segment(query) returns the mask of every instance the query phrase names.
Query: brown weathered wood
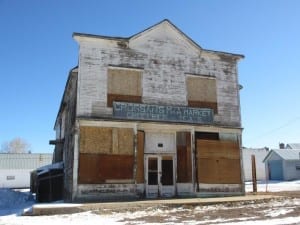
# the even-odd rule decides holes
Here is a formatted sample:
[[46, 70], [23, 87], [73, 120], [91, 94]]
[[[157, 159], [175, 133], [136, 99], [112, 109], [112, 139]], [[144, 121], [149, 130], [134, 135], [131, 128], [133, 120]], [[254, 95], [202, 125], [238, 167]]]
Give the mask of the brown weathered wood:
[[215, 115], [216, 114], [218, 113], [218, 106], [217, 102], [211, 102], [199, 101], [195, 101], [189, 100], [188, 102], [188, 106], [193, 107], [202, 108], [206, 108], [213, 109]]
[[197, 140], [197, 156], [198, 158], [197, 163], [197, 167], [198, 179], [199, 183], [220, 184], [240, 184], [241, 182], [240, 150], [237, 143], [228, 141], [199, 140]]
[[197, 140], [197, 148], [201, 151], [198, 151], [198, 158], [213, 158], [211, 157], [217, 158], [236, 159], [240, 159], [240, 152], [238, 144], [234, 142], [228, 141], [222, 141], [202, 140]]
[[252, 171], [252, 176], [253, 192], [255, 192], [256, 194], [257, 190], [257, 185], [256, 170], [256, 164], [255, 155], [251, 155], [251, 159]]
[[144, 183], [144, 143], [145, 135], [143, 131], [138, 131], [137, 134], [137, 157], [136, 161], [137, 165], [136, 170], [136, 182], [139, 183]]
[[188, 132], [184, 132], [183, 131], [185, 140], [183, 143], [186, 145], [177, 145], [177, 182], [180, 183], [188, 183], [192, 181], [192, 170], [191, 151], [191, 146], [190, 133]]
[[78, 183], [83, 184], [102, 184], [106, 183], [106, 180], [114, 180], [133, 179], [133, 167], [134, 157], [129, 155], [113, 155], [91, 154], [80, 154], [79, 159]]
[[107, 105], [108, 107], [112, 107], [114, 101], [125, 102], [142, 103], [142, 97], [140, 96], [127, 95], [123, 94], [124, 95], [116, 94], [112, 94], [108, 93], [107, 96]]
[[192, 182], [192, 153], [191, 138], [191, 134], [190, 132], [186, 132], [186, 145], [187, 157], [186, 161], [187, 165], [187, 182]]
[[85, 127], [81, 126], [80, 129], [80, 153], [108, 154], [133, 155], [134, 151], [134, 136], [132, 128], [114, 128], [92, 127]]
[[239, 160], [231, 159], [222, 159], [213, 158], [209, 159], [201, 159], [199, 160], [198, 169], [199, 182], [201, 183], [216, 184], [239, 184], [241, 183], [240, 172], [240, 162]]
[[215, 114], [219, 113], [218, 112], [217, 96], [216, 91], [216, 79], [206, 78], [208, 77], [194, 76], [188, 76], [187, 79], [187, 89], [188, 105], [192, 107], [198, 107], [209, 108], [213, 109]]
[[131, 70], [127, 68], [126, 69], [118, 68], [109, 68], [107, 72], [108, 76], [108, 83], [107, 92], [113, 94], [128, 95], [137, 96], [141, 96], [142, 94], [141, 79], [141, 71], [135, 70]]
[[125, 155], [125, 154], [132, 155], [134, 154], [134, 132], [132, 128], [119, 128], [117, 129], [118, 135], [118, 154]]
[[90, 153], [101, 154], [105, 153], [110, 154], [112, 151], [112, 128], [92, 127], [80, 127], [80, 152], [83, 153]]

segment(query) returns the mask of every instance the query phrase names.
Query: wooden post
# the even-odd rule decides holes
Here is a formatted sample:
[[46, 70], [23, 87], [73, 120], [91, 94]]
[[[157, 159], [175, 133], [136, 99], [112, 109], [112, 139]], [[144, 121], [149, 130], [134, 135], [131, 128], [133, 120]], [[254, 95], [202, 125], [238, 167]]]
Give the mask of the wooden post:
[[253, 192], [256, 193], [257, 191], [257, 183], [256, 172], [256, 168], [255, 155], [251, 155], [252, 169], [252, 178], [253, 188]]

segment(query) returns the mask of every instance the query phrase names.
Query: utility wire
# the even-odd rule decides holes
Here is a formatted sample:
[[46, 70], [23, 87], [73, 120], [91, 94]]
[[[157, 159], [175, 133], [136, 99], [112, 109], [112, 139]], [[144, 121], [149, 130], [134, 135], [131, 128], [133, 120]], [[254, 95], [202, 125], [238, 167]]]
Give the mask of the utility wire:
[[296, 121], [300, 120], [300, 116], [296, 117], [292, 119], [278, 127], [273, 129], [261, 134], [258, 136], [250, 139], [250, 141], [251, 141], [267, 136], [276, 132], [277, 132], [277, 131], [289, 126]]

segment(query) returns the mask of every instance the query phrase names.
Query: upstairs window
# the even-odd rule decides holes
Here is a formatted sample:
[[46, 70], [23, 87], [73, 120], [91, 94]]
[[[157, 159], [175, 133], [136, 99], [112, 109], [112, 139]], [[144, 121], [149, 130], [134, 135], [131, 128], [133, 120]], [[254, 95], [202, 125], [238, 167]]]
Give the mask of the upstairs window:
[[138, 69], [115, 68], [109, 68], [108, 71], [108, 80], [107, 101], [107, 105], [108, 107], [112, 107], [113, 103], [113, 101], [130, 102], [141, 103], [142, 101], [141, 75], [142, 71]]
[[188, 75], [186, 80], [187, 86], [187, 94], [188, 106], [192, 107], [207, 108], [213, 109], [215, 114], [217, 114], [218, 113], [216, 83], [216, 79], [212, 77], [199, 76], [193, 75]]

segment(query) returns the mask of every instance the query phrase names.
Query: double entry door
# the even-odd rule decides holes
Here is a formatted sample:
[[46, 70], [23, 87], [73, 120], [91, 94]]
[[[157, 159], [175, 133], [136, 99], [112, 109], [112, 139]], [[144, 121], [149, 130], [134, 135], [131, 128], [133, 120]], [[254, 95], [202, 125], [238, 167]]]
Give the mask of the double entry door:
[[145, 167], [146, 189], [146, 197], [148, 198], [171, 197], [175, 195], [175, 174], [174, 155], [145, 155]]

